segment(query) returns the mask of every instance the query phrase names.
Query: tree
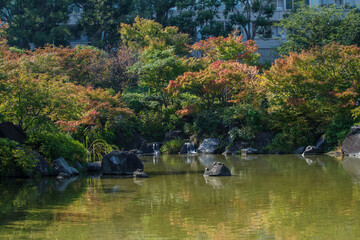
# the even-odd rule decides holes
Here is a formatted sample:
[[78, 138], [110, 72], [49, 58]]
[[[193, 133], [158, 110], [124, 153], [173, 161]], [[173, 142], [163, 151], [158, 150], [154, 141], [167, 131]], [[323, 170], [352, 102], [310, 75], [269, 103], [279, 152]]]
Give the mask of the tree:
[[256, 64], [259, 58], [260, 57], [258, 53], [254, 53], [257, 51], [258, 47], [253, 40], [249, 40], [245, 42], [242, 41], [242, 36], [229, 35], [228, 37], [211, 37], [205, 40], [202, 40], [193, 44], [190, 48], [194, 51], [199, 51], [206, 60], [210, 62], [221, 60], [227, 61], [228, 60], [235, 60], [240, 61], [244, 63], [252, 65]]
[[178, 0], [134, 0], [134, 12], [135, 14], [144, 18], [153, 20], [163, 25], [164, 26], [169, 26], [169, 18], [171, 14], [172, 10], [175, 6], [176, 2], [178, 2]]
[[257, 77], [258, 71], [256, 67], [232, 61], [215, 61], [206, 68], [197, 72], [187, 72], [180, 76], [174, 81], [171, 80], [166, 90], [172, 94], [176, 94], [181, 91], [185, 91], [194, 94], [200, 98], [205, 107], [205, 108], [214, 110], [215, 104], [218, 104], [224, 106], [229, 102], [238, 102], [247, 103], [254, 100], [256, 88]]
[[125, 22], [129, 22], [133, 19], [129, 19], [129, 15], [133, 12], [133, 0], [74, 0], [75, 4], [82, 9], [81, 18], [79, 22], [86, 34], [89, 38], [92, 45], [101, 48], [112, 46], [116, 45], [120, 38], [120, 36], [117, 30], [120, 23]]
[[286, 34], [285, 37], [285, 41], [279, 49], [280, 52], [286, 54], [292, 51], [299, 52], [316, 46], [320, 47], [333, 42], [337, 42], [344, 45], [359, 44], [360, 34], [360, 14], [356, 9], [350, 10], [334, 5], [320, 7], [316, 5], [314, 6], [308, 6], [304, 4], [300, 5], [286, 17], [281, 20], [277, 25], [282, 28]]
[[38, 0], [34, 1], [22, 0], [0, 0], [0, 19], [6, 22], [9, 27], [7, 31], [9, 44], [22, 48], [29, 49], [31, 43], [38, 47], [46, 44], [47, 43], [53, 43], [57, 45], [61, 44], [66, 45], [70, 34], [67, 24], [69, 19], [71, 0]]
[[[92, 52], [88, 48], [80, 49], [58, 48], [51, 46], [35, 50], [34, 52], [27, 51], [22, 54], [15, 53], [11, 54], [11, 50], [7, 44], [1, 44], [2, 53], [9, 53], [7, 54], [0, 54], [1, 58], [3, 64], [0, 68], [0, 76], [3, 76], [2, 82], [4, 86], [0, 88], [0, 112], [5, 121], [10, 121], [26, 129], [38, 129], [42, 126], [50, 125], [56, 123], [62, 126], [66, 126], [66, 130], [77, 130], [78, 126], [101, 125], [107, 121], [112, 121], [117, 118], [119, 114], [126, 115], [131, 112], [124, 106], [120, 100], [120, 94], [115, 94], [105, 89], [86, 86], [75, 84], [75, 79], [72, 79], [74, 72], [73, 68], [80, 65], [81, 56], [94, 57], [88, 53], [98, 53]], [[84, 76], [88, 76], [83, 67], [80, 75]], [[70, 64], [72, 67], [65, 65]]]
[[187, 44], [190, 40], [188, 34], [181, 33], [177, 27], [166, 27], [164, 28], [161, 24], [154, 21], [136, 17], [134, 23], [131, 25], [122, 23], [119, 31], [121, 35], [122, 43], [129, 47], [130, 49], [135, 50], [140, 52], [149, 47], [156, 48], [157, 45], [161, 48], [165, 45], [174, 48], [176, 54], [182, 54], [182, 55], [187, 53]]
[[[263, 0], [222, 0], [225, 6], [224, 13], [225, 17], [229, 18], [232, 25], [238, 25], [241, 29], [242, 33], [245, 35], [247, 40], [254, 40], [256, 36], [267, 37], [266, 34], [267, 30], [271, 27], [271, 19], [273, 15], [275, 10], [275, 6], [273, 5], [271, 0], [261, 1]], [[262, 32], [262, 34], [259, 33]]]
[[360, 93], [360, 48], [353, 46], [344, 46], [336, 44], [322, 46], [322, 48], [318, 47], [298, 53], [290, 52], [289, 56], [284, 56], [284, 59], [277, 59], [272, 67], [263, 73], [263, 83], [267, 91], [267, 98], [270, 104], [269, 111], [271, 114], [274, 128], [286, 134], [293, 148], [309, 143], [309, 138], [313, 140], [325, 133], [327, 129], [336, 117], [348, 118], [350, 111], [356, 109], [356, 103]]
[[186, 70], [185, 64], [183, 63], [182, 59], [175, 55], [175, 52], [173, 48], [166, 48], [165, 45], [163, 49], [154, 48], [156, 49], [149, 48], [143, 51], [139, 58], [139, 61], [129, 68], [130, 72], [136, 73], [139, 76], [140, 84], [141, 85], [149, 87], [150, 93], [160, 94], [164, 104], [167, 108], [167, 95], [164, 89], [168, 84], [170, 80], [174, 80], [178, 76], [185, 72]]

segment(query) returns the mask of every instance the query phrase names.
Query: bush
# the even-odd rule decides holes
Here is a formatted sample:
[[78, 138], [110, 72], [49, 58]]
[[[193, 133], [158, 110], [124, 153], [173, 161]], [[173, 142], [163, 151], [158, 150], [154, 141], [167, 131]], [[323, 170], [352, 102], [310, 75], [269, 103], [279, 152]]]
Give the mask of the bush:
[[252, 131], [251, 127], [247, 126], [240, 128], [240, 129], [236, 127], [232, 128], [229, 132], [229, 136], [232, 142], [239, 141], [246, 141], [248, 142], [254, 139], [255, 136], [253, 131]]
[[126, 93], [122, 98], [122, 99], [126, 104], [129, 108], [133, 109], [134, 111], [138, 113], [144, 109], [149, 110], [159, 110], [161, 107], [163, 103], [161, 97], [159, 96], [150, 95], [145, 93]]
[[218, 137], [218, 135], [222, 132], [221, 129], [222, 128], [221, 124], [221, 120], [218, 114], [214, 112], [209, 110], [204, 110], [206, 111], [203, 111], [195, 117], [194, 124], [195, 130], [197, 134], [197, 135], [207, 137]]
[[309, 129], [302, 129], [301, 126], [296, 127], [294, 126], [295, 127], [285, 129], [280, 133], [277, 134], [271, 144], [266, 147], [265, 150], [272, 152], [276, 152], [278, 151], [282, 153], [292, 153], [298, 148], [302, 146], [312, 145], [315, 141], [316, 139], [313, 133], [310, 132]]
[[325, 133], [326, 145], [331, 149], [332, 149], [338, 145], [342, 145], [341, 144], [349, 132], [351, 127], [354, 123], [350, 113], [341, 111], [339, 113], [334, 116], [333, 120], [327, 129]]
[[87, 160], [88, 162], [95, 161], [102, 161], [103, 156], [115, 150], [119, 150], [119, 148], [117, 146], [109, 144], [104, 140], [102, 139], [98, 139], [91, 143], [90, 147], [89, 145], [89, 150], [90, 152]]
[[20, 148], [21, 147], [19, 143], [5, 138], [0, 138], [0, 176], [6, 176], [14, 174], [12, 173], [20, 172], [25, 173], [32, 170], [35, 166], [37, 161], [35, 157], [31, 152], [31, 150]]
[[151, 111], [147, 112], [145, 112], [141, 111], [138, 115], [138, 119], [136, 119], [139, 133], [145, 137], [147, 139], [151, 141], [155, 141], [162, 140], [165, 134], [165, 130], [162, 121], [162, 116], [160, 112]]
[[77, 160], [81, 162], [86, 160], [88, 155], [87, 149], [79, 141], [75, 140], [68, 135], [61, 133], [40, 132], [31, 134], [26, 142], [35, 150], [44, 155], [47, 159], [52, 160], [62, 157], [68, 161], [73, 162]]
[[181, 129], [183, 129], [184, 123], [183, 119], [178, 115], [174, 112], [176, 112], [176, 109], [174, 108], [167, 108], [163, 110], [163, 118], [162, 120], [165, 126], [166, 131]]
[[255, 109], [252, 105], [246, 104], [237, 104], [239, 105], [232, 106], [224, 109], [222, 116], [222, 121], [224, 126], [230, 128], [234, 126], [240, 127], [245, 126], [250, 127], [252, 131], [256, 131], [262, 129], [264, 124], [265, 124], [265, 120], [264, 113], [259, 110]]
[[184, 144], [184, 141], [178, 138], [179, 139], [171, 140], [169, 141], [164, 144], [161, 148], [161, 152], [170, 154], [174, 154], [179, 153], [181, 149]]

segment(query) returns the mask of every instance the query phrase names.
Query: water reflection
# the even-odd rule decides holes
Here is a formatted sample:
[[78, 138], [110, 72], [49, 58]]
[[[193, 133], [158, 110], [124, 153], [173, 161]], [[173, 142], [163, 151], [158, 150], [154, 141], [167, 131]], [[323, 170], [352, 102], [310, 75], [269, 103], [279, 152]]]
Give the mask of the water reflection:
[[211, 186], [215, 189], [220, 189], [224, 187], [222, 182], [222, 178], [218, 177], [214, 177], [204, 176], [204, 179], [206, 183], [207, 184]]
[[[69, 185], [70, 184], [75, 181], [80, 177], [76, 176], [75, 177], [60, 179], [56, 179], [56, 181], [54, 183], [54, 187], [56, 191], [63, 192], [66, 190]], [[42, 181], [41, 179], [40, 182]]]
[[349, 157], [344, 157], [341, 163], [343, 168], [352, 178], [352, 179], [355, 183], [360, 184], [360, 160], [359, 158]]
[[[360, 164], [358, 159], [346, 158], [341, 164], [332, 158], [324, 156], [312, 156], [307, 159], [283, 155], [229, 156], [212, 155], [180, 156], [161, 155], [154, 160], [153, 156], [141, 157], [145, 170], [151, 177], [146, 179], [136, 179], [131, 177], [105, 176], [90, 178], [69, 179], [65, 182], [59, 182], [51, 178], [40, 181], [9, 180], [0, 182], [0, 239], [140, 239], [274, 239], [304, 239], [308, 238], [331, 239], [355, 239], [360, 233], [360, 223], [358, 219], [360, 212], [360, 186], [353, 184], [352, 178], [360, 179]], [[203, 177], [204, 168], [213, 162], [223, 162], [235, 176], [229, 177]]]
[[316, 166], [325, 167], [325, 163], [320, 160], [319, 157], [320, 156], [306, 157], [302, 157], [300, 154], [299, 158], [301, 156], [306, 162], [309, 166], [313, 166], [311, 165]]

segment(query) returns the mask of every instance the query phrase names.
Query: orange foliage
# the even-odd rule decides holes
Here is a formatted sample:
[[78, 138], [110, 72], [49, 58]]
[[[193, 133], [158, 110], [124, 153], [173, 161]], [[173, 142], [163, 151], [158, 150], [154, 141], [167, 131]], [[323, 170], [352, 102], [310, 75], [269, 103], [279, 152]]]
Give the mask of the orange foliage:
[[257, 62], [259, 55], [255, 53], [258, 49], [258, 47], [253, 40], [249, 40], [245, 42], [242, 41], [243, 37], [241, 36], [235, 37], [232, 35], [227, 36], [226, 38], [221, 36], [217, 37], [211, 37], [205, 40], [200, 40], [202, 41], [198, 42], [189, 47], [194, 51], [200, 51], [202, 55], [210, 61], [210, 62], [220, 60], [226, 61], [227, 60], [234, 60], [249, 64], [253, 64]]
[[[256, 93], [259, 83], [257, 77], [258, 71], [256, 67], [232, 61], [216, 61], [212, 63], [205, 69], [198, 72], [187, 72], [180, 76], [174, 81], [170, 81], [170, 82], [166, 89], [169, 94], [175, 95], [182, 91], [188, 91], [200, 97], [207, 106], [207, 107], [212, 108], [216, 100], [223, 104], [230, 102], [246, 102], [254, 99], [254, 96], [249, 96]], [[182, 113], [190, 110], [185, 108], [178, 113], [184, 114]]]

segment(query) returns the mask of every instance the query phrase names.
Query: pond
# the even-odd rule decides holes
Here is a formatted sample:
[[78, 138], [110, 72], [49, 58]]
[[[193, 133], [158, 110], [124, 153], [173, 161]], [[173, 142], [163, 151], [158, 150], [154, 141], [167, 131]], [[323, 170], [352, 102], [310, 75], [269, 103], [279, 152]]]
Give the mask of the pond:
[[[88, 176], [61, 182], [51, 178], [35, 180], [21, 180], [9, 179], [0, 181], [0, 239], [302, 239], [306, 238], [329, 239], [357, 239], [360, 233], [360, 159], [346, 158], [342, 160], [326, 156], [316, 156], [305, 158], [294, 155], [256, 155], [243, 157], [239, 156], [201, 155], [196, 156], [162, 155], [158, 157], [140, 157], [145, 166], [145, 171], [151, 178], [139, 179], [109, 176]], [[233, 176], [229, 177], [203, 177], [204, 167], [215, 161], [221, 161], [229, 168]]]

